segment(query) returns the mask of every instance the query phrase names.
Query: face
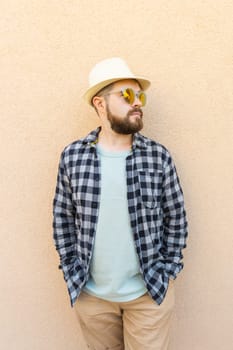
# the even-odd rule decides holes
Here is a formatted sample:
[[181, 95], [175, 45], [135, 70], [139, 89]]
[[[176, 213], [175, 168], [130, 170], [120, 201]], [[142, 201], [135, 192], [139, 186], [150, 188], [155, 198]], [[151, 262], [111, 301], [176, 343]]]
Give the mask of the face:
[[[123, 97], [120, 92], [123, 88], [132, 88], [136, 92], [140, 91], [141, 89], [139, 85], [136, 81], [132, 80], [123, 80], [114, 84], [109, 94], [105, 97], [107, 118], [110, 125], [111, 129], [117, 133], [126, 135], [135, 133], [141, 130], [143, 126], [143, 120], [142, 122], [143, 113], [141, 109], [142, 104], [136, 96], [134, 101], [131, 106]], [[118, 91], [119, 93], [110, 93]]]

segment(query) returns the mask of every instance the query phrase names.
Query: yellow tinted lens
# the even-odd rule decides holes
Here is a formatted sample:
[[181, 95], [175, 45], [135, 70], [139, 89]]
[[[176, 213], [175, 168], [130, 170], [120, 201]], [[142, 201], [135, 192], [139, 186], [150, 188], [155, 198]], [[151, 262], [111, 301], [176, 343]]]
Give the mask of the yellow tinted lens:
[[135, 94], [133, 89], [129, 88], [126, 89], [130, 97], [129, 100], [129, 104], [132, 105], [134, 101], [135, 97]]
[[125, 97], [126, 102], [130, 104], [130, 106], [133, 102], [135, 97], [134, 91], [130, 88], [126, 88], [128, 89], [124, 89], [122, 92], [124, 99]]
[[124, 89], [122, 92], [122, 94], [124, 98], [126, 101], [127, 102], [129, 103], [130, 99], [130, 95], [128, 91], [128, 89]]
[[142, 106], [145, 106], [146, 102], [146, 94], [144, 92], [140, 92], [139, 96], [138, 97], [140, 101], [142, 104]]

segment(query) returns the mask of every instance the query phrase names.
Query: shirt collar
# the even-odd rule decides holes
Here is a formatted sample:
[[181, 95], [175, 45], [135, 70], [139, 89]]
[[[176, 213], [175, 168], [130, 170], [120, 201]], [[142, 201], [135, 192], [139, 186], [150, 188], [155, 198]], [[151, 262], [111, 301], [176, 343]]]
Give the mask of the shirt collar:
[[[89, 133], [86, 137], [82, 140], [83, 144], [87, 144], [93, 146], [98, 142], [98, 136], [101, 130], [101, 127], [98, 127], [98, 128]], [[132, 149], [139, 148], [143, 148], [143, 149], [147, 148], [147, 144], [145, 138], [142, 134], [138, 133], [135, 133], [133, 139]]]
[[82, 140], [83, 144], [91, 145], [95, 145], [98, 141], [98, 136], [101, 130], [101, 127], [98, 127], [98, 128], [92, 131]]
[[133, 142], [132, 147], [134, 150], [137, 146], [139, 148], [146, 149], [147, 147], [146, 139], [145, 138], [142, 134], [139, 133], [135, 133], [133, 138]]

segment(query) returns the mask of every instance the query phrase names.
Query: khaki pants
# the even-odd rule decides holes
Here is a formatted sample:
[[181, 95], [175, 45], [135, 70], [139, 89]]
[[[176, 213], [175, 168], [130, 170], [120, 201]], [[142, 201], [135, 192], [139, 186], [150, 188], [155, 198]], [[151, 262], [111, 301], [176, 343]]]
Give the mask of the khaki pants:
[[111, 302], [89, 295], [83, 291], [75, 304], [75, 309], [88, 349], [95, 350], [159, 350], [167, 350], [169, 342], [169, 331], [171, 318], [174, 306], [174, 282], [170, 281], [166, 297], [161, 305], [157, 305], [148, 294], [146, 294], [132, 301], [126, 302]]

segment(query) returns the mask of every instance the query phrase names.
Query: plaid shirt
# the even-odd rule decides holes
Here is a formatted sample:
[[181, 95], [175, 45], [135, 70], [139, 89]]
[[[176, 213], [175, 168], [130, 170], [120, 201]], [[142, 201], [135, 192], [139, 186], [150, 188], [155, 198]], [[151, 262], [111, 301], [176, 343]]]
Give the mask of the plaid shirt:
[[[170, 278], [174, 279], [183, 267], [182, 258], [182, 249], [186, 247], [187, 229], [187, 224], [182, 192], [174, 164], [168, 151], [161, 145], [145, 137], [139, 133], [135, 133], [133, 142], [132, 151], [126, 159], [127, 189], [128, 210], [136, 249], [140, 264], [140, 270], [149, 293], [159, 305], [164, 299]], [[53, 224], [55, 245], [60, 257], [60, 264], [68, 289], [72, 306], [76, 300], [89, 277], [90, 264], [92, 256], [97, 225], [101, 191], [100, 162], [96, 150], [96, 145], [100, 128], [90, 133], [87, 137], [77, 141], [66, 147], [61, 156], [54, 202], [54, 219]]]

